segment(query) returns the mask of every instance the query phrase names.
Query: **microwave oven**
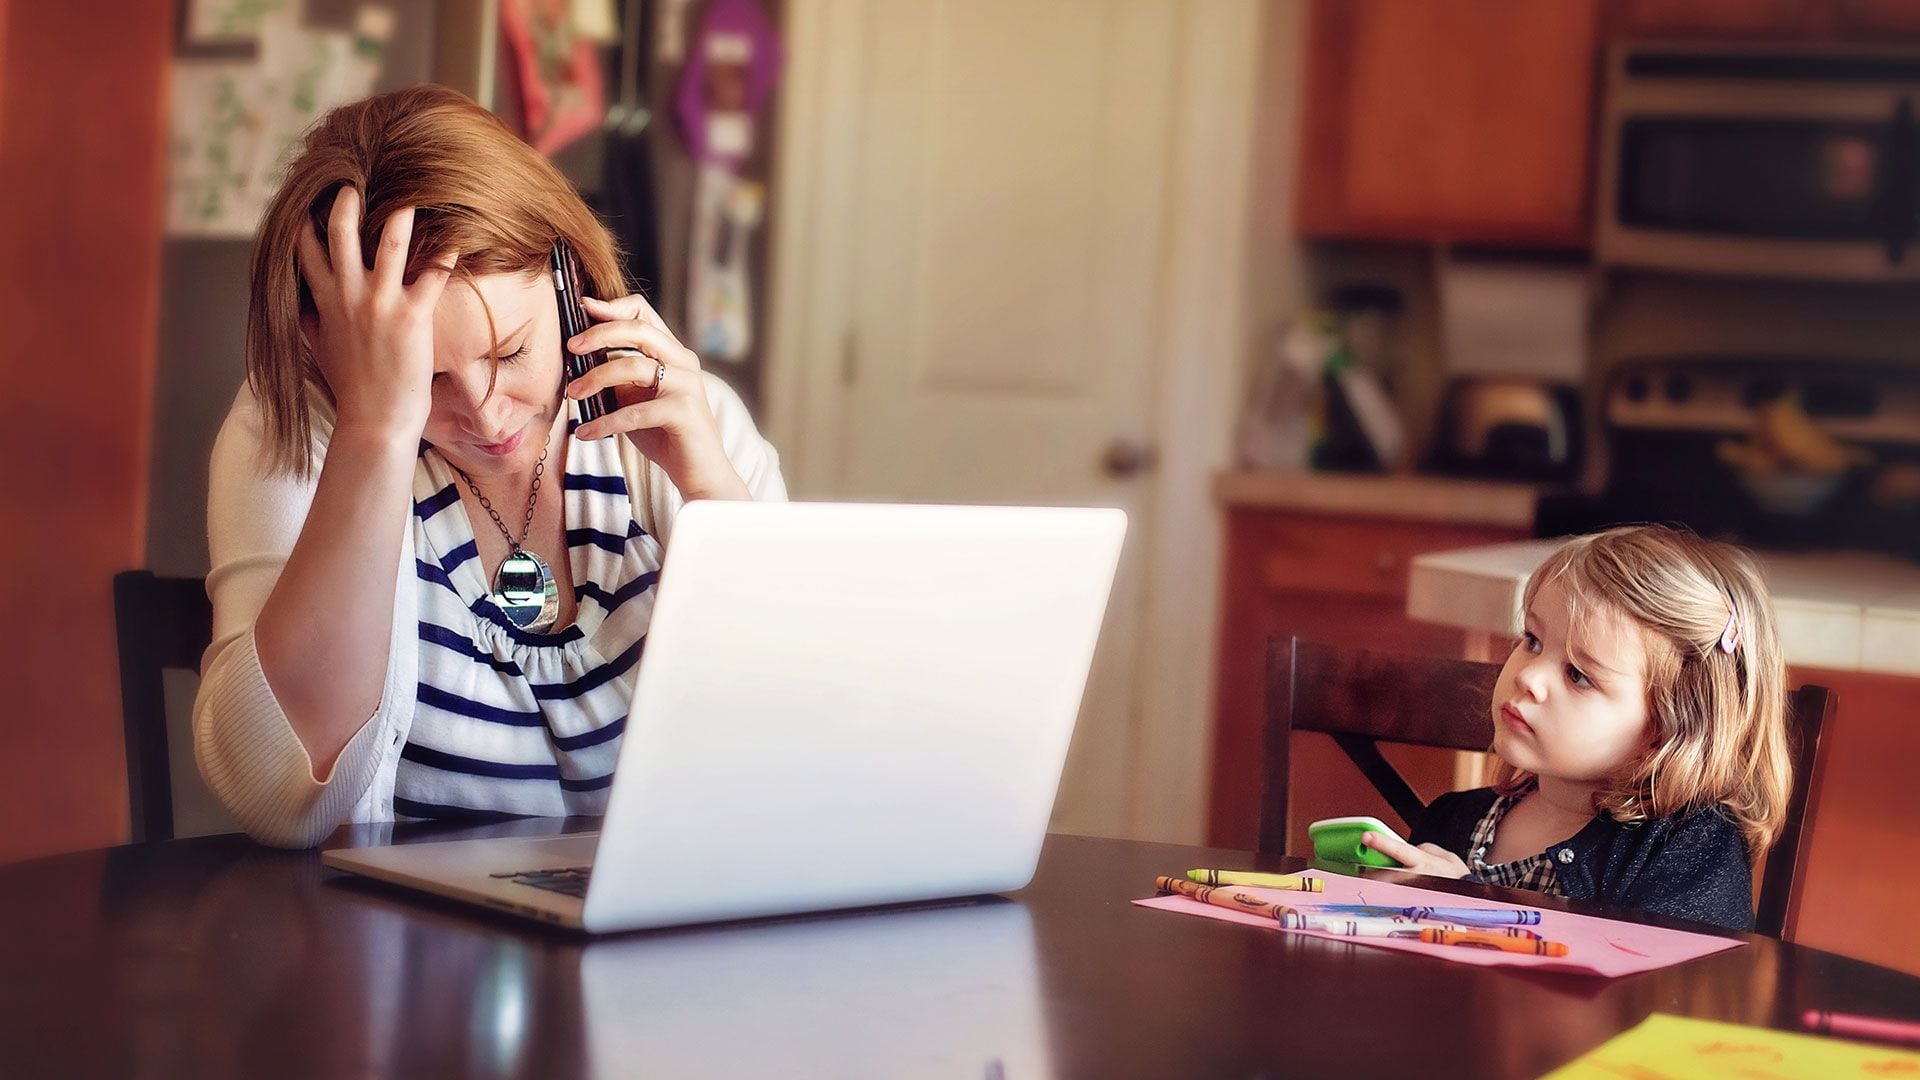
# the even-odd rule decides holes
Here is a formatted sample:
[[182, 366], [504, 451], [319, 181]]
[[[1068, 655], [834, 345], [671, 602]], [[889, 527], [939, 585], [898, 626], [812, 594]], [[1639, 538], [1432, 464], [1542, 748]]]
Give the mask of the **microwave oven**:
[[1743, 276], [1849, 281], [1920, 281], [1920, 51], [1830, 45], [1816, 48], [1625, 43], [1611, 48], [1606, 61], [1598, 163], [1595, 258], [1604, 265]]

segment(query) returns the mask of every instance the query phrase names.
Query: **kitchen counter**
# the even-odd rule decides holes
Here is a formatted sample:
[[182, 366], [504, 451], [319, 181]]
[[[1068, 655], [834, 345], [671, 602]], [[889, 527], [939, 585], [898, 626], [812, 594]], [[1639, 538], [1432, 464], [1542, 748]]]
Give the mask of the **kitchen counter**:
[[[1837, 670], [1920, 676], [1920, 565], [1887, 556], [1856, 553], [1798, 554], [1756, 552], [1773, 591], [1785, 658], [1789, 664]], [[1519, 634], [1520, 595], [1531, 572], [1561, 541], [1533, 540], [1425, 554], [1412, 560], [1406, 611], [1413, 619], [1504, 636]]]
[[1537, 485], [1419, 475], [1323, 472], [1300, 470], [1230, 470], [1215, 474], [1214, 493], [1217, 501], [1230, 508], [1270, 509], [1462, 525], [1482, 525], [1532, 529], [1538, 495], [1547, 488]]

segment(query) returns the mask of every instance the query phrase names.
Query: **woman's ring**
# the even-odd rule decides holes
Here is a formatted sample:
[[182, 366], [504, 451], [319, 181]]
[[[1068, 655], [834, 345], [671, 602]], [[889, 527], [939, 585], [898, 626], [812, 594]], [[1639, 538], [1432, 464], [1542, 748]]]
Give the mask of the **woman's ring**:
[[664, 362], [656, 361], [655, 383], [653, 388], [656, 394], [663, 392], [664, 388], [664, 380], [667, 373], [667, 366]]

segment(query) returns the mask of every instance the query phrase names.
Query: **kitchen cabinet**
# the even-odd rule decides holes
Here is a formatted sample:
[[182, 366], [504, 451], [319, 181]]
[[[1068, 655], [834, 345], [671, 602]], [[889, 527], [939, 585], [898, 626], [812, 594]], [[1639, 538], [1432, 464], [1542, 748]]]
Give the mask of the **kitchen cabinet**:
[[1306, 236], [1579, 248], [1588, 244], [1592, 138], [1600, 42], [1600, 0], [1482, 0], [1472, 3], [1432, 3], [1425, 0], [1317, 0], [1309, 10], [1297, 223]]
[[1831, 0], [1836, 14], [1836, 23], [1841, 34], [1862, 39], [1882, 39], [1891, 35], [1920, 38], [1920, 0]]
[[[1460, 655], [1463, 631], [1416, 622], [1405, 615], [1408, 566], [1417, 553], [1524, 538], [1528, 530], [1510, 522], [1489, 525], [1406, 519], [1402, 514], [1310, 511], [1231, 504], [1227, 510], [1227, 537], [1218, 661], [1208, 842], [1222, 847], [1251, 848], [1255, 843], [1261, 796], [1267, 640], [1294, 635], [1338, 645], [1442, 656]], [[1405, 825], [1327, 736], [1309, 733], [1292, 736], [1290, 851], [1309, 852], [1305, 824], [1328, 815], [1372, 814], [1395, 826]], [[1423, 798], [1430, 798], [1453, 787], [1455, 753], [1407, 746], [1381, 747]], [[1364, 492], [1369, 478], [1354, 478], [1352, 486]]]
[[1616, 0], [1610, 13], [1610, 36], [1637, 38], [1660, 38], [1702, 36], [1728, 39], [1800, 37], [1811, 33], [1817, 24], [1814, 4], [1806, 0]]
[[1313, 0], [1308, 11], [1296, 224], [1304, 237], [1584, 250], [1591, 242], [1595, 126], [1604, 46], [1619, 40], [1692, 39], [1710, 42], [1876, 42], [1920, 40], [1920, 0], [1461, 0]]

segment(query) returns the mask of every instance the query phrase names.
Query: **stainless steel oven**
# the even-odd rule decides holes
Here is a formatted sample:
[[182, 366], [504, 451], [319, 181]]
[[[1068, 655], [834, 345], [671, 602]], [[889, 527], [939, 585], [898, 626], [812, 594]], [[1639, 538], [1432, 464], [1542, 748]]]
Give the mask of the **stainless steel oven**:
[[1863, 281], [1920, 280], [1920, 122], [1920, 51], [1826, 46], [1815, 50], [1778, 47], [1628, 44], [1614, 47], [1608, 57], [1598, 160], [1596, 258], [1601, 264], [1744, 276]]

